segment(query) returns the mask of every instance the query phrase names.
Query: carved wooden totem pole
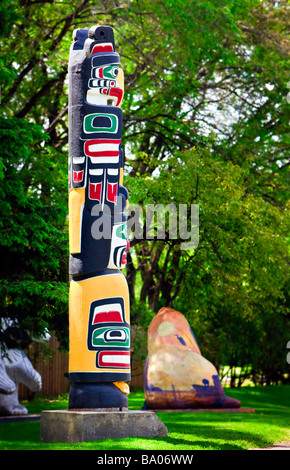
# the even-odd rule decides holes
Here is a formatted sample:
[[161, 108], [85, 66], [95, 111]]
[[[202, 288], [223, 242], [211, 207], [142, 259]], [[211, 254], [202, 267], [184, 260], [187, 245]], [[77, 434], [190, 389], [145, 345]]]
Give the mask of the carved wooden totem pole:
[[81, 29], [75, 30], [69, 58], [69, 229], [70, 251], [70, 276], [69, 328], [70, 334], [69, 371], [70, 392], [69, 409], [100, 408], [127, 408], [130, 374], [130, 335], [129, 296], [127, 282], [121, 270], [126, 264], [126, 252], [128, 245], [125, 209], [128, 202], [127, 190], [122, 186], [124, 157], [121, 145], [122, 135], [122, 111], [120, 107], [124, 90], [124, 78], [119, 55], [115, 50], [113, 29], [107, 26], [96, 26], [89, 30]]

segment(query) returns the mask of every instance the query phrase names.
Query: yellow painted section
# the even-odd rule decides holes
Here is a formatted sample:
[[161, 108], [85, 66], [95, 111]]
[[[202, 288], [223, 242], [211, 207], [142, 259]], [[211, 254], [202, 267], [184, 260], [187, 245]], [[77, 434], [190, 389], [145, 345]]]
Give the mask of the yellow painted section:
[[100, 368], [96, 368], [96, 351], [89, 351], [87, 344], [87, 339], [89, 322], [90, 306], [92, 302], [97, 300], [115, 297], [124, 297], [125, 318], [126, 322], [130, 325], [129, 294], [126, 279], [122, 273], [118, 272], [115, 274], [103, 275], [79, 281], [71, 281], [70, 285], [69, 302], [69, 323], [70, 327], [69, 332], [70, 349], [69, 356], [69, 372], [103, 372], [130, 373], [130, 368], [126, 369]]
[[[120, 65], [118, 68], [118, 74], [116, 78], [117, 83], [120, 88], [124, 91], [124, 72]], [[120, 107], [121, 103], [120, 103], [118, 107]]]
[[[124, 97], [124, 72], [123, 70], [119, 65], [118, 70], [118, 74], [116, 78], [117, 85], [123, 90], [123, 95]], [[118, 106], [119, 107], [121, 106], [123, 99], [123, 96], [122, 98]]]
[[124, 168], [120, 167], [119, 174], [119, 184], [122, 185], [123, 185], [123, 169]]
[[71, 189], [69, 195], [69, 249], [71, 254], [80, 253], [81, 251], [81, 229], [82, 217], [83, 205], [85, 201], [85, 188], [78, 189]]
[[130, 391], [128, 383], [123, 381], [118, 381], [120, 382], [113, 382], [115, 386], [116, 386], [124, 393], [128, 395], [130, 394]]

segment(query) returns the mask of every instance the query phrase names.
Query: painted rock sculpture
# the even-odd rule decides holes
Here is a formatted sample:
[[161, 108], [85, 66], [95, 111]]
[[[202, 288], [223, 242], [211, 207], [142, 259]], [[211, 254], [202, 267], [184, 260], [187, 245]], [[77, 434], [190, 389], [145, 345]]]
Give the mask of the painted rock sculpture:
[[196, 340], [188, 322], [181, 313], [169, 308], [162, 308], [153, 319], [148, 330], [148, 355], [145, 362], [144, 373], [144, 379], [145, 409], [174, 409], [197, 408], [239, 408], [241, 405], [239, 401], [226, 396], [222, 387], [217, 370], [209, 361], [202, 356]]

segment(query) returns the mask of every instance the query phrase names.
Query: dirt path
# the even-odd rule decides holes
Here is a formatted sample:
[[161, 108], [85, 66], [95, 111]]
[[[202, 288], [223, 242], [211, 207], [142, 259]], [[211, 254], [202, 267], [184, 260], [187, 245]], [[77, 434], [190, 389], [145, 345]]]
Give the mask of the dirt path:
[[283, 442], [279, 442], [267, 448], [253, 448], [249, 450], [290, 450], [290, 441], [281, 441]]

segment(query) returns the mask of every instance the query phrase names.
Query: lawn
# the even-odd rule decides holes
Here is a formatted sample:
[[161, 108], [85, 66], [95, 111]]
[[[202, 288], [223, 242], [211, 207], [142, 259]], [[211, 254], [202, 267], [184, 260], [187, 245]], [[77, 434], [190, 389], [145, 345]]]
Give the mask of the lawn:
[[[33, 421], [14, 423], [0, 423], [0, 450], [104, 450], [109, 451], [121, 450], [125, 451], [132, 450], [184, 451], [201, 450], [243, 450], [266, 447], [279, 441], [290, 439], [290, 433], [289, 429], [290, 419], [289, 399], [290, 395], [290, 386], [283, 386], [245, 387], [238, 389], [226, 389], [227, 395], [238, 399], [242, 402], [242, 408], [254, 408], [256, 413], [231, 413], [201, 412], [197, 413], [181, 412], [163, 412], [157, 414], [166, 426], [168, 430], [168, 436], [151, 439], [142, 438], [109, 439], [92, 442], [67, 444], [63, 443], [40, 443], [40, 421]], [[68, 405], [67, 399], [53, 401], [37, 398], [29, 403], [24, 403], [31, 414], [39, 414], [42, 410], [67, 409]], [[133, 410], [140, 410], [144, 402], [143, 392], [134, 392], [129, 397], [129, 408]]]

